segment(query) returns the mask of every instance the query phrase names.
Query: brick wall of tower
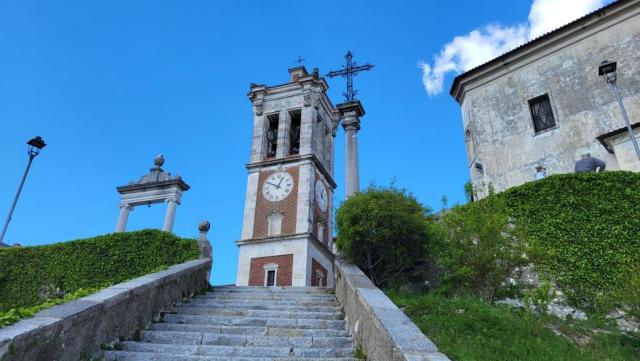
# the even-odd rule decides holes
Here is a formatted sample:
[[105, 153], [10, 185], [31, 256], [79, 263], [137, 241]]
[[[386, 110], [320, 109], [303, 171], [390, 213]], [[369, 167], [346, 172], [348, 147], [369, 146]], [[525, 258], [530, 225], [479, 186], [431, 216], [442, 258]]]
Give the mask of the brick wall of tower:
[[293, 167], [284, 170], [292, 176], [294, 185], [290, 195], [280, 202], [271, 202], [265, 199], [262, 193], [263, 184], [270, 175], [279, 171], [279, 170], [261, 172], [259, 177], [258, 186], [253, 233], [253, 238], [260, 238], [267, 237], [268, 233], [268, 218], [272, 211], [282, 212], [284, 214], [281, 227], [281, 235], [288, 235], [295, 234], [296, 228], [297, 203], [298, 199], [299, 167]]
[[[322, 239], [319, 239], [324, 245], [328, 247], [330, 236], [329, 232], [331, 227], [330, 228], [329, 222], [331, 221], [329, 217], [331, 211], [332, 203], [332, 193], [329, 186], [327, 189], [328, 203], [326, 212], [322, 212], [318, 204], [317, 200], [314, 202], [313, 213], [314, 214], [313, 231], [314, 236], [318, 237], [318, 221], [323, 220], [325, 223], [325, 231]], [[316, 171], [315, 182], [323, 181], [321, 175]], [[315, 200], [315, 184], [313, 190]]]
[[[327, 269], [322, 266], [319, 262], [312, 258], [311, 282], [311, 286], [324, 287], [328, 286], [327, 285]], [[318, 284], [317, 280], [317, 276], [316, 276], [318, 271], [322, 272], [323, 275], [322, 284]]]
[[280, 255], [264, 257], [252, 258], [250, 264], [249, 286], [265, 286], [265, 273], [264, 266], [268, 264], [277, 264], [278, 266], [276, 274], [276, 286], [292, 286], [293, 254], [286, 254], [284, 255]]

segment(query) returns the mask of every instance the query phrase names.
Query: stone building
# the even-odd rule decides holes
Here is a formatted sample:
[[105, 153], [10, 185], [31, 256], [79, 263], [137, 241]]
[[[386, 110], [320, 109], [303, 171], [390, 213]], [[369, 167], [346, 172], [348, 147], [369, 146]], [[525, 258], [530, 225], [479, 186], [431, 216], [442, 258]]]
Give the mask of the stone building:
[[334, 160], [334, 143], [340, 112], [335, 109], [326, 93], [328, 86], [316, 69], [309, 75], [304, 67], [289, 68], [290, 80], [284, 84], [272, 86], [251, 84], [249, 97], [253, 105], [253, 135], [250, 159], [247, 165], [248, 178], [241, 239], [236, 242], [239, 247], [239, 258], [236, 282], [238, 286], [333, 286], [332, 198], [336, 184], [333, 178]]
[[533, 180], [536, 165], [545, 166], [548, 174], [573, 172], [575, 162], [584, 152], [606, 161], [608, 170], [627, 170], [640, 171], [640, 164], [634, 150], [619, 106], [610, 86], [597, 73], [602, 60], [617, 61], [617, 83], [636, 136], [640, 136], [640, 0], [619, 0], [540, 37], [456, 77], [450, 92], [461, 107], [471, 181], [476, 187], [492, 183], [498, 191]]

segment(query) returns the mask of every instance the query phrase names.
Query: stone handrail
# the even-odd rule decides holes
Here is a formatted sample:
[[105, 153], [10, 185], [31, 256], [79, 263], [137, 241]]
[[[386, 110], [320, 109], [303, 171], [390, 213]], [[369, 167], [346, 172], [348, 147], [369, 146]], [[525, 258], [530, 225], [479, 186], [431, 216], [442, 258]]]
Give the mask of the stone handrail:
[[0, 329], [0, 361], [17, 361], [21, 360], [40, 361], [72, 361], [93, 359], [101, 348], [114, 342], [121, 338], [130, 339], [162, 312], [170, 311], [174, 305], [183, 299], [209, 287], [209, 274], [211, 267], [211, 258], [201, 258], [172, 266], [167, 269], [106, 288], [94, 294], [38, 312], [34, 317], [21, 320], [14, 324]]
[[448, 357], [438, 351], [437, 347], [420, 330], [381, 290], [377, 288], [361, 270], [340, 257], [336, 257], [334, 264], [336, 297], [343, 307], [348, 327], [356, 342], [371, 361], [449, 361]]

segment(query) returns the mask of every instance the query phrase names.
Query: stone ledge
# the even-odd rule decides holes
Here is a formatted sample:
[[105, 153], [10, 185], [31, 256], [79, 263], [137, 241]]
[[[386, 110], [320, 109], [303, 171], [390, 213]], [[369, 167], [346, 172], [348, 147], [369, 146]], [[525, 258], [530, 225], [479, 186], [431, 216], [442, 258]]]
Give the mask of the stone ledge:
[[0, 361], [16, 361], [20, 360], [41, 361], [66, 361], [89, 360], [99, 356], [100, 346], [114, 342], [121, 338], [130, 339], [143, 327], [149, 324], [155, 316], [162, 312], [171, 310], [173, 306], [184, 298], [209, 286], [208, 277], [211, 266], [211, 259], [205, 258], [191, 261], [170, 267], [166, 270], [147, 275], [109, 287], [91, 295], [41, 311], [31, 318], [25, 319], [7, 327], [0, 329]]
[[348, 327], [356, 342], [363, 350], [369, 360], [376, 361], [449, 361], [448, 357], [438, 351], [436, 345], [425, 336], [420, 330], [382, 291], [377, 288], [359, 268], [340, 258], [336, 258], [334, 263], [335, 269], [335, 290], [336, 296], [343, 308]]

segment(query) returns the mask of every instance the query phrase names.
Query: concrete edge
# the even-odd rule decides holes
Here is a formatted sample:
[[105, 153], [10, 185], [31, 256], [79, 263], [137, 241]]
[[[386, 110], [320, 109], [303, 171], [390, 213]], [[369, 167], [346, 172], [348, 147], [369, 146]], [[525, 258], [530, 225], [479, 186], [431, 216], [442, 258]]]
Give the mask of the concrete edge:
[[336, 296], [343, 308], [348, 327], [355, 340], [370, 360], [377, 361], [450, 361], [447, 356], [439, 352], [435, 344], [425, 336], [415, 324], [379, 289], [369, 279], [357, 266], [348, 263], [345, 259], [336, 257], [334, 263], [335, 271], [335, 290]]
[[91, 295], [46, 309], [29, 318], [21, 320], [14, 324], [0, 329], [0, 361], [28, 360], [39, 361], [51, 360], [64, 361], [88, 360], [100, 356], [100, 349], [120, 339], [131, 339], [146, 325], [163, 312], [169, 311], [185, 297], [188, 297], [210, 286], [208, 280], [212, 262], [210, 258], [203, 258], [171, 266], [167, 269], [111, 286]]

